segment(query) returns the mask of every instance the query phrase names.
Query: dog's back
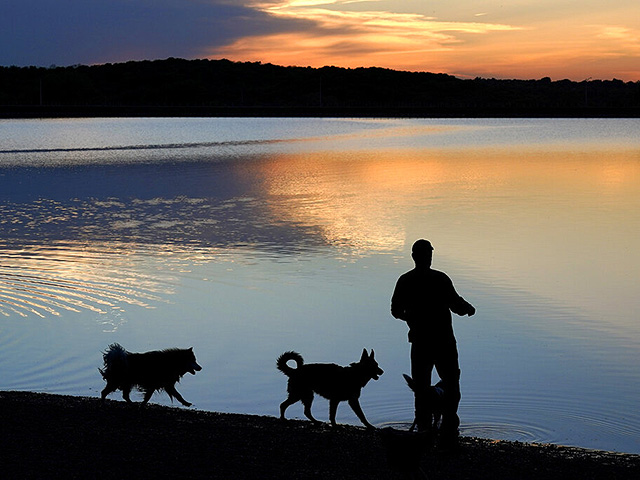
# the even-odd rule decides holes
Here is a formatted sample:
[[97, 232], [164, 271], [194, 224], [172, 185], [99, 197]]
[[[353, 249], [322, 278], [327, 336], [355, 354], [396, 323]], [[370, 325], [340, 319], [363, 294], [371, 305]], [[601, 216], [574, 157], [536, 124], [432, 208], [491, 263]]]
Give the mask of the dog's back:
[[171, 349], [166, 350], [154, 351], [142, 353], [129, 353], [128, 360], [129, 374], [132, 382], [136, 385], [144, 389], [161, 389], [168, 385], [177, 383], [183, 375], [189, 371], [189, 365], [196, 360], [194, 356], [192, 360], [189, 350]]
[[327, 399], [333, 399], [342, 401], [359, 396], [364, 383], [368, 382], [369, 378], [359, 378], [359, 372], [355, 371], [353, 366], [344, 367], [336, 364], [326, 363], [306, 364], [299, 368], [297, 372], [290, 378], [289, 383], [291, 389], [310, 389], [319, 395]]

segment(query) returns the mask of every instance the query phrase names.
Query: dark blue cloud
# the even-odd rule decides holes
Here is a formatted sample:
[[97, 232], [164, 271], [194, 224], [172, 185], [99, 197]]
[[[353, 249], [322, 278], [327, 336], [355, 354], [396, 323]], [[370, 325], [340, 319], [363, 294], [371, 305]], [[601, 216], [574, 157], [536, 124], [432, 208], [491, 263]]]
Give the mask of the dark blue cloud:
[[204, 56], [209, 48], [228, 44], [240, 37], [301, 28], [301, 25], [282, 21], [244, 5], [244, 1], [214, 0], [4, 0], [0, 6], [0, 65], [37, 66], [87, 64], [173, 57], [192, 58]]

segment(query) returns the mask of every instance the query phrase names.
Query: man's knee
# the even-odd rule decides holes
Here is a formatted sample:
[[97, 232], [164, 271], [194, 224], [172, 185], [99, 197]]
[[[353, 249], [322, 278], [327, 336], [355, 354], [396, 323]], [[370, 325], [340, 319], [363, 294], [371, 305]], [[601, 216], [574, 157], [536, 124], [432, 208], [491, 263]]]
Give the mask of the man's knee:
[[460, 391], [460, 382], [461, 372], [459, 368], [454, 368], [456, 369], [445, 370], [438, 372], [440, 376], [443, 383], [443, 388], [448, 389], [452, 391], [455, 390]]
[[460, 381], [460, 370], [457, 369], [442, 377], [442, 389], [444, 393], [444, 404], [446, 410], [452, 409], [455, 411], [461, 398]]

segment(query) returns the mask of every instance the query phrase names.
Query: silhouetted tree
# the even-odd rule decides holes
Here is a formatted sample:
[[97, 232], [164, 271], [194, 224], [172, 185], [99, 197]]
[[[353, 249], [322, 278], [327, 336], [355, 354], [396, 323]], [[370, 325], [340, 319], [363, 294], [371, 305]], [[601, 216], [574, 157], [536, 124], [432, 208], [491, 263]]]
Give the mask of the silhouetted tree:
[[103, 106], [272, 107], [457, 108], [535, 109], [548, 108], [640, 108], [640, 82], [624, 82], [616, 79], [575, 82], [567, 80], [553, 81], [548, 77], [537, 80], [505, 80], [478, 78], [465, 80], [444, 74], [398, 71], [383, 68], [285, 67], [257, 62], [232, 62], [228, 60], [189, 60], [170, 58], [163, 60], [130, 62], [114, 64], [42, 68], [32, 67], [0, 67], [0, 105], [9, 106], [25, 105]]

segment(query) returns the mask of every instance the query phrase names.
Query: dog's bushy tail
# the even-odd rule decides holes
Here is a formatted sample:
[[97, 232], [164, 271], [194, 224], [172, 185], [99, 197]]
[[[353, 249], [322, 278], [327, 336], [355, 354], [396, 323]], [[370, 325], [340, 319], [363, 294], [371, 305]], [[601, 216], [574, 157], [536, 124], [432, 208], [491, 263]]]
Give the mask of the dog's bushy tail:
[[122, 367], [125, 367], [127, 363], [127, 357], [128, 353], [125, 348], [117, 343], [112, 343], [103, 353], [104, 367], [99, 369], [100, 372], [104, 379], [108, 381], [111, 376], [115, 373], [122, 370]]
[[[298, 353], [293, 351], [288, 351], [279, 356], [276, 363], [277, 369], [286, 375], [289, 376], [294, 373], [296, 369], [300, 368], [304, 363], [302, 356]], [[296, 364], [296, 368], [291, 367], [286, 363], [292, 359]]]

